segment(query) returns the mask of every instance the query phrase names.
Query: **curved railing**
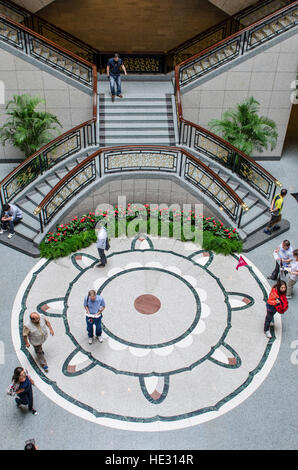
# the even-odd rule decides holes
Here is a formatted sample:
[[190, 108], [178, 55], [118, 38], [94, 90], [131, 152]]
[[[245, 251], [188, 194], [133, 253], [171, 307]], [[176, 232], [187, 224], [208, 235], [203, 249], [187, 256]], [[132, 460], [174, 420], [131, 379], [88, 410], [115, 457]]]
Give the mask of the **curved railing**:
[[183, 62], [175, 66], [176, 105], [179, 128], [179, 144], [192, 148], [218, 162], [235, 173], [268, 200], [274, 196], [277, 187], [281, 187], [281, 183], [253, 159], [220, 137], [196, 124], [184, 119], [183, 115], [181, 97], [181, 87], [212, 71], [249, 50], [262, 44], [290, 29], [298, 24], [298, 0], [244, 29], [240, 33], [236, 33]]
[[222, 211], [226, 213], [233, 222], [240, 226], [243, 210], [247, 210], [247, 206], [239, 196], [230, 188], [228, 184], [206, 165], [186, 150], [177, 147], [159, 146], [127, 146], [121, 147], [102, 148], [86, 158], [61, 179], [49, 192], [34, 211], [34, 215], [39, 215], [41, 232], [66, 203], [96, 179], [100, 180], [107, 175], [138, 171], [151, 171], [174, 174], [181, 179], [190, 183], [197, 189], [212, 198]]
[[[187, 59], [248, 25], [252, 23], [252, 18], [256, 21], [277, 9], [278, 0], [260, 0], [253, 5], [249, 6], [232, 16], [200, 33], [172, 49], [166, 52], [133, 52], [119, 51], [124, 59], [126, 68], [129, 72], [138, 73], [165, 73], [171, 71], [175, 65]], [[105, 71], [107, 60], [112, 53], [102, 52], [87, 44], [83, 41], [58, 27], [50, 23], [38, 15], [31, 12], [9, 0], [0, 0], [0, 13], [18, 22], [23, 24], [32, 30], [53, 41], [68, 50], [96, 65], [98, 69], [101, 73]], [[283, 0], [283, 3], [291, 3], [293, 0]]]
[[[60, 71], [92, 89], [93, 97], [93, 118], [69, 130], [53, 140], [32, 155], [27, 158], [10, 173], [0, 182], [0, 196], [2, 204], [10, 201], [45, 171], [69, 156], [97, 143], [96, 131], [97, 111], [97, 71], [95, 65], [62, 48], [53, 42], [46, 39], [22, 25], [1, 15], [0, 16], [0, 40], [4, 41], [14, 47], [21, 50], [26, 54], [47, 63], [47, 65]], [[38, 50], [40, 55], [37, 54]]]
[[243, 55], [247, 52], [260, 46], [294, 27], [298, 24], [298, 0], [280, 9], [245, 28], [240, 31], [233, 34], [177, 65], [179, 72], [179, 86], [183, 87], [225, 64]]

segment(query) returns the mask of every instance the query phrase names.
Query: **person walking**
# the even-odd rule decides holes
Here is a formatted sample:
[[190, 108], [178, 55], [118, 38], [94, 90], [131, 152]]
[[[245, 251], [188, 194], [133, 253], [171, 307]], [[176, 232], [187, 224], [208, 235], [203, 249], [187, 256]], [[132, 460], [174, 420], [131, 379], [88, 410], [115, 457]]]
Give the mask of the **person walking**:
[[15, 205], [11, 204], [5, 204], [2, 210], [1, 217], [0, 234], [4, 234], [3, 233], [5, 230], [6, 232], [9, 225], [9, 233], [8, 238], [11, 239], [15, 233], [14, 229], [15, 225], [21, 221], [23, 217], [22, 211]]
[[127, 77], [127, 72], [122, 60], [122, 59], [119, 58], [119, 54], [115, 53], [113, 58], [108, 59], [107, 70], [107, 76], [109, 79], [110, 83], [110, 87], [112, 98], [113, 103], [115, 99], [115, 84], [117, 88], [117, 96], [123, 99], [123, 95], [121, 93], [121, 80], [120, 69], [122, 68], [123, 72]]
[[288, 308], [288, 301], [286, 296], [287, 288], [287, 284], [283, 281], [278, 281], [272, 288], [268, 299], [266, 303], [266, 307], [267, 313], [265, 319], [264, 328], [264, 332], [267, 338], [269, 339], [273, 338], [270, 332], [270, 325], [272, 325], [273, 319], [276, 312], [283, 314]]
[[107, 259], [105, 253], [105, 251], [108, 247], [108, 242], [107, 231], [105, 226], [102, 226], [99, 230], [98, 232], [96, 245], [98, 250], [100, 261], [101, 262], [95, 266], [100, 267], [104, 267], [107, 263]]
[[32, 385], [34, 385], [34, 382], [29, 375], [27, 371], [21, 367], [17, 367], [14, 372], [12, 379], [13, 386], [15, 395], [18, 395], [15, 399], [18, 408], [22, 405], [28, 406], [29, 410], [33, 415], [37, 415], [37, 411], [33, 407], [33, 396]]
[[293, 259], [293, 249], [291, 245], [289, 240], [284, 240], [274, 251], [274, 257], [276, 261], [275, 268], [271, 275], [266, 278], [273, 280], [277, 280], [281, 270], [286, 274], [287, 272], [285, 268], [288, 268], [290, 264]]
[[51, 335], [54, 336], [54, 332], [50, 323], [43, 314], [39, 314], [36, 312], [32, 312], [30, 315], [29, 321], [24, 325], [23, 330], [23, 335], [25, 344], [28, 349], [31, 343], [34, 348], [38, 360], [43, 369], [48, 373], [48, 367], [42, 347], [42, 345], [46, 340], [48, 336], [48, 328]]
[[264, 234], [265, 233], [269, 235], [274, 231], [279, 230], [280, 226], [276, 224], [281, 221], [282, 215], [281, 216], [283, 207], [284, 199], [287, 193], [287, 189], [282, 189], [280, 194], [277, 195], [273, 198], [270, 210], [271, 214], [271, 218], [268, 225], [264, 230]]
[[93, 338], [94, 333], [93, 328], [95, 325], [95, 330], [96, 339], [101, 343], [103, 342], [102, 335], [102, 324], [101, 326], [102, 318], [102, 314], [105, 308], [105, 302], [102, 296], [96, 294], [96, 290], [90, 290], [87, 295], [84, 299], [84, 303], [88, 336], [89, 340], [89, 344], [92, 344]]
[[292, 293], [293, 287], [296, 283], [298, 280], [298, 249], [293, 250], [293, 255], [294, 259], [291, 263], [289, 268], [286, 269], [289, 273], [289, 278], [287, 286], [287, 291], [288, 293], [287, 298], [290, 299], [292, 298]]

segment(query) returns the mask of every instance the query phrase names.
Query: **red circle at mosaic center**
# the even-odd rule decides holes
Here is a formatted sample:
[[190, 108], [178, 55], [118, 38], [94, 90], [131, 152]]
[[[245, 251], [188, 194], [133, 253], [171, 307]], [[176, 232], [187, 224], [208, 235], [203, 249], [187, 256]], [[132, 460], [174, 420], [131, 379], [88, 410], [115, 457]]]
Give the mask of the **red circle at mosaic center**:
[[134, 304], [135, 309], [140, 313], [144, 314], [149, 315], [156, 313], [160, 308], [161, 307], [161, 303], [159, 299], [155, 296], [150, 294], [145, 294], [136, 298]]

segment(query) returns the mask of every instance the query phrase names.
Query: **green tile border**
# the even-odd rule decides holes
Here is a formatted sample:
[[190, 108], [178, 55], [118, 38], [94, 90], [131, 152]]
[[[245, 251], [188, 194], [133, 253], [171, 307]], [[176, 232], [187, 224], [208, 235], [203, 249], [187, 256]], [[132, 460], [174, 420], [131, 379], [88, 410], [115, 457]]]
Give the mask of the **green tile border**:
[[[171, 422], [201, 415], [210, 412], [217, 411], [224, 405], [248, 387], [254, 378], [260, 371], [263, 367], [271, 351], [273, 343], [276, 339], [275, 335], [269, 340], [259, 363], [253, 370], [249, 372], [247, 379], [235, 390], [212, 406], [199, 409], [192, 412], [173, 416], [165, 416], [157, 415], [150, 418], [143, 418], [123, 416], [118, 414], [99, 411], [72, 397], [59, 388], [56, 382], [49, 379], [38, 366], [28, 350], [25, 346], [23, 339], [22, 332], [23, 319], [26, 308], [26, 301], [29, 293], [35, 281], [38, 274], [47, 267], [52, 260], [47, 260], [37, 271], [33, 273], [32, 277], [24, 293], [22, 301], [22, 306], [19, 317], [19, 332], [21, 343], [21, 350], [26, 356], [32, 367], [44, 382], [48, 385], [61, 397], [65, 399], [70, 403], [84, 410], [89, 412], [97, 418], [107, 418], [136, 423], [152, 423], [157, 421], [166, 422]], [[268, 297], [266, 290], [261, 282], [250, 266], [247, 266], [251, 274], [255, 279], [264, 295], [264, 302]], [[225, 338], [231, 326], [230, 321], [225, 332]], [[217, 280], [222, 285], [219, 279], [209, 271], [209, 274]], [[186, 259], [184, 256], [170, 251], [171, 253]], [[231, 308], [227, 299], [225, 299], [229, 308], [231, 315]], [[239, 258], [235, 255], [229, 255], [234, 257], [238, 262]], [[207, 267], [201, 266], [201, 268], [207, 271]], [[211, 355], [216, 348], [212, 348]], [[114, 373], [120, 373], [116, 369]], [[159, 374], [153, 373], [147, 376]], [[177, 373], [182, 372], [183, 370], [175, 372]], [[162, 251], [169, 253], [165, 250], [158, 250]], [[108, 256], [109, 257], [113, 256], [114, 253]], [[143, 252], [146, 250], [137, 250]], [[139, 379], [143, 376], [140, 374]], [[199, 364], [194, 364], [194, 367]]]

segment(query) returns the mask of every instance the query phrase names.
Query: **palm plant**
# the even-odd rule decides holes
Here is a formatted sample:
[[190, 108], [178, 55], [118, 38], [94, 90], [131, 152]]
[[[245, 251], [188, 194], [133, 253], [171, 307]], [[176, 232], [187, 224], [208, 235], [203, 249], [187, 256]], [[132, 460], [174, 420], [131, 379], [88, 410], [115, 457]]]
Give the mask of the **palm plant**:
[[12, 100], [9, 101], [6, 106], [6, 113], [10, 116], [5, 124], [0, 129], [0, 140], [4, 146], [7, 141], [25, 153], [25, 158], [34, 153], [53, 139], [52, 132], [58, 133], [58, 129], [56, 125], [63, 127], [56, 117], [50, 113], [41, 111], [36, 111], [35, 108], [40, 104], [46, 101], [38, 97], [32, 97], [26, 93], [22, 95], [14, 95]]
[[226, 140], [234, 146], [250, 156], [255, 150], [261, 152], [269, 147], [273, 150], [276, 146], [278, 134], [275, 122], [266, 117], [258, 115], [260, 104], [252, 97], [250, 97], [236, 106], [236, 109], [229, 109], [223, 113], [221, 119], [213, 119], [208, 123], [209, 129], [221, 135]]

